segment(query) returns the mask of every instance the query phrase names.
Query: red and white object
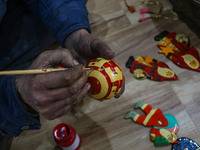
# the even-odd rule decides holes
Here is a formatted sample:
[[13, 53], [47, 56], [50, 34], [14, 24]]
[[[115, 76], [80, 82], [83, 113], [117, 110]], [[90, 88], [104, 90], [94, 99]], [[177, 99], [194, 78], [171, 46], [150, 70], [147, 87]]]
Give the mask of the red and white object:
[[73, 127], [68, 125], [69, 124], [62, 123], [60, 124], [58, 124], [54, 129], [53, 134], [55, 141], [57, 145], [58, 146], [63, 150], [78, 150], [80, 146], [81, 142], [80, 138]]

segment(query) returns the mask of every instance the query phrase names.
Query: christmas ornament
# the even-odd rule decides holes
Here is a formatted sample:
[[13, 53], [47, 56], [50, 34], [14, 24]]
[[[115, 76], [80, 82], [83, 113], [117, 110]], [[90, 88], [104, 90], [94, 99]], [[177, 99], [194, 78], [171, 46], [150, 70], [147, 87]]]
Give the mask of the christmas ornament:
[[178, 78], [174, 72], [164, 63], [155, 59], [151, 58], [147, 57], [149, 56], [143, 57], [144, 56], [139, 56], [134, 59], [133, 56], [130, 56], [126, 64], [126, 67], [129, 68], [130, 68], [130, 70], [134, 75], [135, 78], [141, 80], [148, 78], [149, 79], [156, 81], [173, 80], [177, 80]]
[[186, 35], [182, 34], [178, 34], [174, 32], [170, 33], [167, 31], [162, 32], [162, 33], [155, 37], [155, 40], [158, 41], [157, 45], [160, 49], [159, 53], [161, 53], [165, 55], [168, 59], [172, 60], [172, 62], [180, 67], [189, 69], [191, 70], [200, 71], [200, 59], [198, 51], [191, 45], [190, 46], [190, 41], [188, 37]]
[[200, 147], [197, 143], [190, 139], [185, 137], [181, 137], [183, 138], [180, 138], [176, 141], [179, 141], [177, 143], [172, 145], [172, 150], [200, 150]]
[[154, 5], [158, 7], [157, 11], [154, 11], [154, 12], [147, 10], [149, 9], [141, 8], [140, 10], [140, 14], [144, 15], [145, 14], [151, 14], [151, 16], [149, 17], [145, 17], [138, 20], [138, 22], [142, 22], [149, 19], [159, 19], [174, 20], [178, 20], [178, 16], [174, 11], [170, 10], [163, 9], [163, 5], [162, 3], [158, 1], [157, 1], [146, 0], [142, 1], [138, 4], [143, 5], [143, 4], [148, 5]]
[[140, 115], [134, 111], [131, 111], [125, 115], [125, 119], [132, 119], [134, 122], [145, 125], [153, 128], [150, 130], [150, 139], [154, 142], [155, 146], [159, 146], [166, 145], [173, 143], [177, 143], [177, 137], [175, 133], [178, 131], [179, 126], [177, 121], [175, 117], [170, 114], [163, 114], [161, 110], [157, 108], [154, 109], [149, 105], [143, 102], [137, 102], [134, 107], [135, 109], [138, 108], [142, 109], [146, 114], [147, 115]]
[[88, 83], [92, 84], [88, 95], [96, 99], [101, 101], [107, 99], [111, 98], [118, 94], [120, 91], [122, 86], [123, 78], [123, 74], [121, 69], [117, 63], [113, 60], [109, 60], [102, 58], [98, 58], [91, 60], [84, 66], [87, 68], [92, 68], [92, 70], [88, 70]]

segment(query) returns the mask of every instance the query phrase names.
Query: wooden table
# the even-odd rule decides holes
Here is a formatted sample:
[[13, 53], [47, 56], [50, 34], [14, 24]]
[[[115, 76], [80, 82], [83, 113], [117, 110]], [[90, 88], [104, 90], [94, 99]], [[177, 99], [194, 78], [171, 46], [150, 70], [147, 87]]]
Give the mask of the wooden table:
[[[116, 54], [115, 60], [122, 68], [126, 81], [126, 89], [123, 95], [118, 99], [113, 98], [102, 102], [86, 97], [84, 101], [76, 108], [80, 119], [76, 119], [69, 113], [58, 119], [51, 121], [47, 121], [41, 115], [41, 122], [42, 126], [41, 130], [24, 132], [22, 135], [14, 139], [11, 150], [53, 150], [55, 145], [52, 134], [53, 128], [60, 123], [66, 123], [74, 127], [81, 138], [82, 142], [81, 150], [152, 150], [156, 149], [165, 150], [170, 150], [172, 146], [155, 147], [150, 140], [149, 135], [150, 127], [146, 127], [135, 123], [131, 120], [125, 120], [124, 115], [128, 112], [133, 109], [134, 104], [140, 101], [144, 101], [155, 108], [160, 108], [163, 112], [172, 114], [177, 118], [180, 128], [177, 134], [178, 137], [188, 137], [200, 144], [200, 93], [200, 73], [180, 68], [175, 65], [162, 54], [158, 54], [158, 49], [154, 40], [154, 36], [166, 29], [171, 32], [184, 33], [190, 37], [192, 45], [200, 52], [200, 45], [199, 38], [183, 23], [179, 21], [163, 20], [148, 20], [138, 24], [138, 20], [142, 17], [138, 10], [143, 7], [138, 4], [138, 0], [127, 0], [129, 4], [134, 5], [136, 9], [136, 13], [130, 13], [122, 0], [90, 0], [87, 4], [92, 32], [92, 34], [106, 42]], [[153, 57], [164, 62], [169, 65], [171, 69], [173, 69], [180, 79], [176, 81], [169, 81], [159, 82], [151, 81], [147, 79], [142, 81], [136, 80], [130, 72], [125, 66], [126, 61], [130, 55], [139, 56], [139, 55]], [[163, 1], [165, 9], [172, 7], [167, 0]]]

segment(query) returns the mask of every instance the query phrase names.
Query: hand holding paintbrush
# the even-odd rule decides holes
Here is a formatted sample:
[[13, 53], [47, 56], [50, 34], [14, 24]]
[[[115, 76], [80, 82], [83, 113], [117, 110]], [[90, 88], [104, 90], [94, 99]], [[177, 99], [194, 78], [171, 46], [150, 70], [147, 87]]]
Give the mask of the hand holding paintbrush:
[[[69, 51], [61, 49], [63, 50], [56, 50], [46, 51], [41, 54], [35, 61], [31, 66], [31, 68], [46, 68], [44, 69], [36, 69], [16, 71], [11, 71], [10, 74], [30, 74], [28, 75], [22, 75], [16, 78], [15, 82], [16, 88], [22, 100], [28, 106], [28, 109], [32, 109], [36, 111], [42, 115], [47, 119], [51, 120], [59, 117], [70, 111], [72, 109], [72, 105], [78, 100], [76, 99], [81, 99], [87, 93], [90, 88], [90, 86], [87, 82], [88, 75], [86, 69], [84, 69], [82, 65], [74, 65], [74, 60]], [[61, 64], [66, 68], [53, 68], [54, 64]], [[8, 72], [4, 72], [4, 74], [8, 74]]]

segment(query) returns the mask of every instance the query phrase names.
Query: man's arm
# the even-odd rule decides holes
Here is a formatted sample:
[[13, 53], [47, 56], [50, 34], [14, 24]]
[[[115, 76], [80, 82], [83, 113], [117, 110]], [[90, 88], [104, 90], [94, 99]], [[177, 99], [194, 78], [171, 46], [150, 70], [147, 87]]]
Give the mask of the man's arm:
[[8, 0], [0, 0], [0, 23], [6, 11], [6, 7], [7, 9], [6, 5], [6, 1]]
[[34, 0], [30, 0], [26, 2], [27, 4], [34, 13], [41, 17], [41, 18], [50, 31], [56, 38], [60, 45], [64, 46], [64, 41], [70, 34], [79, 29], [85, 29], [89, 32], [91, 31], [90, 26], [88, 18], [88, 13], [87, 9], [83, 0], [61, 0], [57, 1], [47, 0], [38, 0], [40, 1]]

